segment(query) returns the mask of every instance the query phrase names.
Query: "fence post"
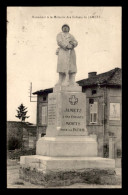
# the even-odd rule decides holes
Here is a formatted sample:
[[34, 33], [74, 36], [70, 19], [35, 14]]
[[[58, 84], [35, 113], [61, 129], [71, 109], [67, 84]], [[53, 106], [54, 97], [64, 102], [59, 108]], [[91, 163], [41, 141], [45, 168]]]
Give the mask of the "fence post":
[[98, 138], [98, 155], [99, 157], [103, 157], [104, 156], [103, 151], [103, 145], [104, 143], [103, 138]]
[[115, 138], [117, 137], [109, 137], [109, 158], [114, 159], [116, 156], [115, 151], [116, 153], [115, 142]]

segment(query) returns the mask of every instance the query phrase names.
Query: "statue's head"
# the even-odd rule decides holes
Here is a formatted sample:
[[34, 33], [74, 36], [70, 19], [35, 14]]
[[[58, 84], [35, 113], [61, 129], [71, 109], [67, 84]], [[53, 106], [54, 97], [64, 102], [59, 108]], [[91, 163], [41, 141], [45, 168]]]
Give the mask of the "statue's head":
[[69, 32], [70, 31], [70, 27], [66, 24], [65, 23], [62, 27], [62, 31], [65, 32]]

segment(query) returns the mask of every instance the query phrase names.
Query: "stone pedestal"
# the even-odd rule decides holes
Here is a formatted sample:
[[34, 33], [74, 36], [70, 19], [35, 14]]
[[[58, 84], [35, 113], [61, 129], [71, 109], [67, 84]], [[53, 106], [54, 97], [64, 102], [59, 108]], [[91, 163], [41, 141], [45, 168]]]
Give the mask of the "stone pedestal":
[[62, 136], [83, 136], [89, 134], [87, 133], [86, 124], [86, 97], [85, 93], [77, 92], [57, 91], [59, 92], [55, 92], [48, 95], [48, 127], [46, 131], [46, 135], [47, 137]]
[[96, 137], [92, 136], [88, 136], [88, 133], [86, 127], [86, 94], [81, 92], [82, 90], [80, 86], [76, 85], [77, 86], [55, 86], [53, 93], [48, 95], [48, 126], [46, 132], [46, 136], [41, 138], [37, 142], [36, 151], [36, 155], [30, 156], [22, 156], [20, 163], [22, 167], [26, 167], [37, 168], [45, 172], [45, 173], [50, 170], [52, 171], [61, 170], [65, 170], [93, 168], [115, 168], [115, 161], [112, 159], [108, 159], [97, 157], [97, 141]]
[[59, 136], [55, 137], [44, 137], [39, 139], [37, 143], [36, 152], [37, 155], [40, 155], [54, 157], [92, 157], [96, 157], [97, 155], [97, 143], [95, 139], [89, 136]]

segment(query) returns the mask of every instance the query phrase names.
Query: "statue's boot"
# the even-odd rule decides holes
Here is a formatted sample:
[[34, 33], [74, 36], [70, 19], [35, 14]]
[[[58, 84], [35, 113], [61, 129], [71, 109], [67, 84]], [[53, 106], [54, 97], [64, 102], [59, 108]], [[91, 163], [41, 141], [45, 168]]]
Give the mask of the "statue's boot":
[[69, 74], [67, 73], [68, 74], [64, 74], [63, 81], [62, 85], [64, 86], [68, 86], [69, 84]]
[[56, 85], [62, 85], [63, 79], [63, 73], [59, 73], [59, 80]]
[[72, 85], [77, 85], [75, 81], [75, 77], [76, 73], [70, 73], [69, 78], [69, 84]]

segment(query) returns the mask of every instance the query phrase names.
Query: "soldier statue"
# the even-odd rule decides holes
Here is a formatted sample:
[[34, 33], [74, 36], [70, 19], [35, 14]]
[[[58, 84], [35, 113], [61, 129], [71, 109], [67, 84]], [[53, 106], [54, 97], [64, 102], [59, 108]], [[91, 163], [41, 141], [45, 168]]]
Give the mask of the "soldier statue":
[[75, 85], [75, 76], [77, 71], [76, 62], [76, 56], [74, 48], [78, 45], [78, 43], [73, 36], [69, 33], [70, 29], [70, 27], [66, 24], [65, 23], [62, 27], [62, 32], [60, 32], [57, 36], [57, 43], [59, 47], [56, 52], [56, 55], [58, 55], [57, 70], [57, 71], [59, 74], [59, 80], [57, 84], [57, 85], [61, 85], [65, 86], [70, 85]]

